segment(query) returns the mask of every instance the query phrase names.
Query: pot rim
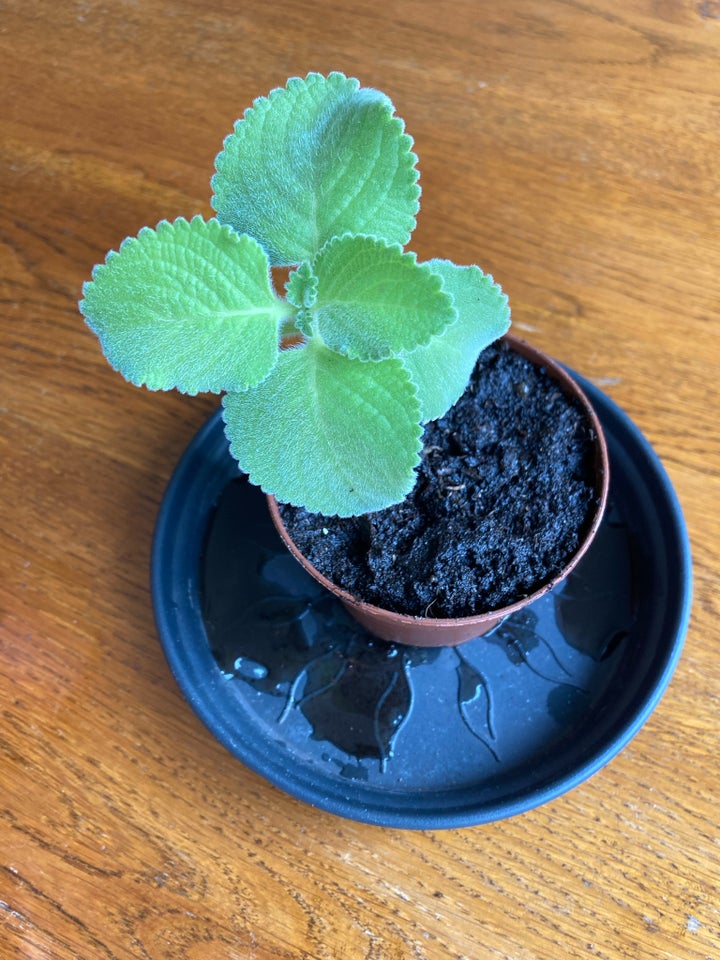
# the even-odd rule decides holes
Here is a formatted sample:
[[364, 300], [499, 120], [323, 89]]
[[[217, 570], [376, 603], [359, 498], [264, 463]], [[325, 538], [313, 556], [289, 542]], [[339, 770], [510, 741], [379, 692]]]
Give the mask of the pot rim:
[[298, 548], [281, 518], [277, 501], [273, 495], [266, 495], [272, 520], [283, 542], [295, 558], [313, 578], [345, 604], [352, 614], [365, 624], [378, 618], [392, 624], [402, 633], [424, 627], [431, 628], [439, 634], [443, 632], [463, 634], [460, 640], [411, 640], [398, 638], [396, 642], [402, 642], [414, 645], [451, 645], [487, 632], [507, 617], [532, 603], [552, 590], [569, 575], [586, 553], [600, 526], [607, 502], [609, 487], [609, 460], [606, 441], [599, 419], [586, 394], [563, 365], [526, 341], [511, 334], [505, 334], [501, 339], [522, 356], [544, 369], [559, 383], [565, 394], [573, 397], [579, 402], [591, 427], [595, 453], [596, 494], [594, 515], [579, 546], [562, 569], [533, 592], [504, 607], [464, 617], [436, 617], [399, 613], [364, 601], [330, 580], [313, 565]]

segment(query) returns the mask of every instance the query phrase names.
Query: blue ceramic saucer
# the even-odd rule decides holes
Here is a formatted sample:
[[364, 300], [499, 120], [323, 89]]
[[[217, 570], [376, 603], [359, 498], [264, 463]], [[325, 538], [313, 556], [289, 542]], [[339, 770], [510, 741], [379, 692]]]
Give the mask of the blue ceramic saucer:
[[527, 811], [575, 787], [603, 767], [633, 738], [655, 708], [676, 667], [687, 627], [691, 593], [690, 551], [682, 514], [668, 477], [649, 444], [625, 414], [598, 389], [573, 373], [590, 398], [605, 429], [611, 464], [610, 502], [603, 525], [588, 554], [564, 584], [487, 635], [452, 649], [419, 650], [374, 640], [302, 571], [275, 534], [262, 495], [241, 477], [229, 453], [218, 411], [195, 436], [171, 479], [159, 515], [153, 547], [151, 591], [160, 638], [177, 682], [202, 721], [230, 752], [277, 787], [310, 804], [346, 818], [390, 827], [428, 829], [476, 825]]

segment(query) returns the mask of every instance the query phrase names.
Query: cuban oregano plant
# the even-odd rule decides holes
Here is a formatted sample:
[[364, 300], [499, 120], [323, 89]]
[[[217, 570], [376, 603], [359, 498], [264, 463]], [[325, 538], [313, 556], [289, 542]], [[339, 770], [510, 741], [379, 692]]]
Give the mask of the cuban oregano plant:
[[[339, 73], [310, 74], [255, 101], [225, 141], [212, 179], [214, 218], [164, 221], [127, 239], [94, 270], [79, 306], [111, 365], [133, 383], [153, 389], [223, 393], [223, 415], [231, 452], [252, 481], [281, 500], [327, 514], [345, 516], [377, 510], [401, 501], [414, 485], [423, 423], [441, 417], [463, 392], [480, 350], [504, 333], [510, 323], [507, 299], [491, 277], [475, 266], [458, 266], [442, 258], [419, 264], [415, 254], [404, 250], [415, 224], [420, 192], [413, 142], [387, 96]], [[282, 295], [273, 286], [272, 267], [292, 267]]]

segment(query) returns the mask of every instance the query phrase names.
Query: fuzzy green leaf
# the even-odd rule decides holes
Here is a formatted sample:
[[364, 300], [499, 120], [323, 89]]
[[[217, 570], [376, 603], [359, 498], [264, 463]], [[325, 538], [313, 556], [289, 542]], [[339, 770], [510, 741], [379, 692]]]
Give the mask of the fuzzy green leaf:
[[198, 217], [191, 220], [162, 221], [155, 230], [144, 227], [136, 238], [129, 238], [93, 271], [93, 280], [84, 286], [80, 308], [89, 326], [98, 335], [108, 362], [131, 382], [154, 390], [175, 388], [190, 394], [205, 391], [242, 390], [259, 382], [270, 372], [278, 357], [279, 323], [287, 308], [272, 291], [267, 257], [261, 246], [249, 236], [241, 237], [215, 220], [205, 221]]
[[476, 266], [458, 266], [447, 260], [431, 260], [427, 265], [443, 279], [445, 290], [451, 295], [459, 318], [428, 344], [404, 356], [403, 362], [417, 388], [424, 422], [442, 417], [464, 392], [479, 354], [483, 349], [506, 332], [510, 324], [510, 313], [507, 297], [489, 274], [485, 274]]
[[309, 338], [312, 333], [312, 316], [311, 309], [317, 298], [318, 281], [309, 263], [303, 262], [297, 269], [291, 273], [285, 286], [286, 293], [288, 301], [298, 309], [294, 319], [295, 328]]
[[309, 263], [304, 262], [299, 268], [291, 273], [285, 286], [287, 298], [290, 303], [299, 309], [312, 307], [316, 303], [317, 295], [318, 281]]
[[310, 342], [306, 347], [284, 351], [270, 375], [261, 384], [243, 393], [229, 394], [224, 398], [224, 415], [231, 452], [252, 481], [285, 502], [306, 506], [310, 511], [347, 516], [381, 509], [403, 499], [413, 486], [420, 445], [419, 409], [412, 385], [401, 361], [393, 359], [370, 364], [352, 360], [330, 351], [317, 342]]
[[390, 100], [378, 90], [360, 87], [359, 82], [336, 72], [326, 77], [316, 73], [289, 80], [285, 88], [274, 89], [268, 97], [258, 98], [226, 139], [216, 162], [212, 203], [221, 221], [255, 237], [267, 250], [273, 265], [292, 265], [312, 259], [329, 238], [348, 232], [370, 234], [405, 245], [414, 227], [420, 193], [412, 143]]
[[454, 321], [457, 315], [450, 296], [442, 290], [442, 279], [428, 266], [417, 264], [415, 254], [403, 253], [398, 245], [388, 245], [371, 237], [345, 236], [327, 242], [312, 266], [318, 278], [317, 298], [313, 312], [318, 332], [328, 347], [355, 359], [379, 360], [428, 343], [430, 339]]

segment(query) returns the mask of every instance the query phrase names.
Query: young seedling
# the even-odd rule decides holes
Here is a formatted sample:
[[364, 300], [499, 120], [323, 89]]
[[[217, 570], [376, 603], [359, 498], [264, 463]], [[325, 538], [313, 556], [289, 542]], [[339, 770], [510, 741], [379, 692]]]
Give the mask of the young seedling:
[[[212, 181], [215, 218], [165, 221], [126, 240], [94, 269], [79, 306], [111, 365], [133, 383], [153, 389], [221, 393], [229, 449], [251, 481], [280, 500], [330, 515], [350, 516], [377, 510], [401, 501], [414, 486], [424, 423], [442, 416], [463, 393], [479, 352], [509, 328], [509, 310], [505, 294], [478, 266], [458, 266], [441, 258], [418, 264], [415, 253], [403, 251], [414, 228], [420, 193], [413, 143], [387, 96], [337, 72], [294, 79], [252, 104], [224, 142]], [[272, 267], [293, 267], [281, 296], [273, 287]]]

